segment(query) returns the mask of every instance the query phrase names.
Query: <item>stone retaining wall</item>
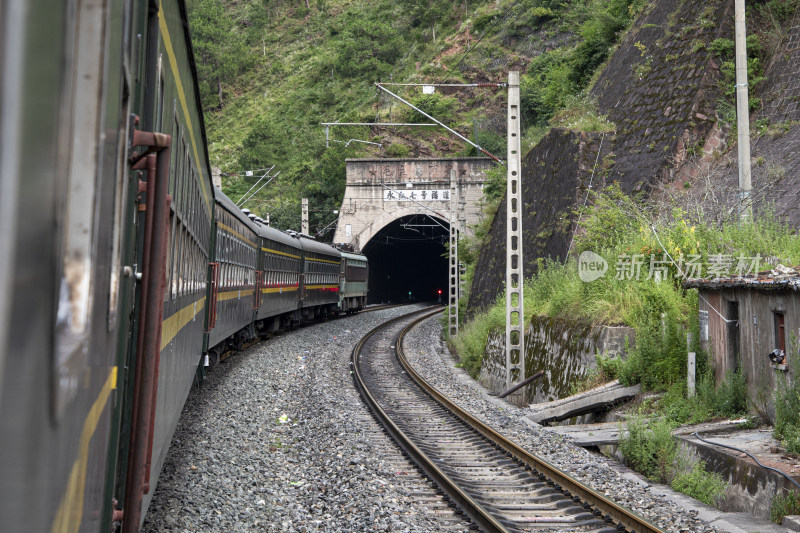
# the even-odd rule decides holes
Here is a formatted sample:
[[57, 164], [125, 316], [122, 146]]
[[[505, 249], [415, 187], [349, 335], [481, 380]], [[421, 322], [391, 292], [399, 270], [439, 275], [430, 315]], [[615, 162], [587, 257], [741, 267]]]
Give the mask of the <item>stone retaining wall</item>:
[[[595, 354], [600, 353], [610, 356], [624, 355], [627, 341], [628, 346], [633, 346], [635, 335], [633, 328], [608, 326], [594, 327], [584, 322], [534, 316], [525, 333], [525, 356], [526, 378], [541, 370], [545, 371], [544, 376], [525, 388], [525, 394], [515, 399], [514, 403], [524, 405], [558, 399], [571, 395], [574, 383], [584, 378], [591, 369], [596, 368]], [[479, 381], [494, 393], [500, 394], [506, 390], [505, 377], [505, 330], [496, 330], [490, 333], [483, 359]]]

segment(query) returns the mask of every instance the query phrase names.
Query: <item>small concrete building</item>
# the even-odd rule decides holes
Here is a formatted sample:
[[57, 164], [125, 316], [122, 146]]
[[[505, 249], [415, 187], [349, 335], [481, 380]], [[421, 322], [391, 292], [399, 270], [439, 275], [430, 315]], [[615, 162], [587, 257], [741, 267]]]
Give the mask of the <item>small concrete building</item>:
[[774, 394], [781, 376], [793, 383], [800, 363], [800, 271], [780, 266], [775, 270], [753, 276], [690, 280], [684, 283], [685, 287], [699, 289], [700, 334], [702, 347], [710, 353], [717, 383], [721, 383], [728, 371], [740, 370], [745, 377], [749, 398], [757, 408], [764, 408], [771, 416], [774, 412]]

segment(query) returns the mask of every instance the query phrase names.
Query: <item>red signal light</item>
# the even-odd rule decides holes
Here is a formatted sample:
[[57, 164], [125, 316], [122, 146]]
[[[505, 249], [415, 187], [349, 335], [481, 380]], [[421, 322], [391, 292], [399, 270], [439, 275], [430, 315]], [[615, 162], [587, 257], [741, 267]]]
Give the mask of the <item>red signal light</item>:
[[436, 292], [440, 295], [442, 294], [442, 290], [440, 289]]

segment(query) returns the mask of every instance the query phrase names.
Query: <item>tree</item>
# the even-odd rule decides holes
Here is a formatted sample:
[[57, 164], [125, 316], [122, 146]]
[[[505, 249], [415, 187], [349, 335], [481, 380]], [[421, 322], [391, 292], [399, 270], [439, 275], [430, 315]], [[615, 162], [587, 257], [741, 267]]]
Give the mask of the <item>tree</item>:
[[204, 109], [222, 108], [224, 104], [223, 97], [223, 83], [239, 74], [248, 56], [244, 41], [237, 30], [236, 25], [226, 12], [221, 0], [188, 0], [187, 5], [190, 28], [198, 73], [200, 93]]

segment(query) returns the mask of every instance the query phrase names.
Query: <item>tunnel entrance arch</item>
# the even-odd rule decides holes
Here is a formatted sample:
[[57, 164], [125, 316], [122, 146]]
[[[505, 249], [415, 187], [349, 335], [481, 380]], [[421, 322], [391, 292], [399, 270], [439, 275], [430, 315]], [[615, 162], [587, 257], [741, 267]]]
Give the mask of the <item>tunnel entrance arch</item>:
[[449, 239], [449, 223], [445, 220], [431, 215], [411, 214], [396, 219], [379, 230], [365, 245], [362, 251], [368, 258], [370, 267], [368, 303], [403, 303], [415, 301], [446, 302], [448, 286], [448, 265], [447, 246]]
[[[454, 223], [458, 232], [469, 235], [472, 227], [480, 221], [485, 172], [495, 164], [490, 158], [430, 158], [424, 159], [346, 159], [346, 188], [333, 242], [369, 256], [371, 269], [369, 302], [423, 300], [438, 298], [438, 290], [443, 290], [442, 303], [447, 303], [449, 282], [448, 249], [450, 221]], [[430, 228], [424, 236], [412, 235], [422, 228]]]

